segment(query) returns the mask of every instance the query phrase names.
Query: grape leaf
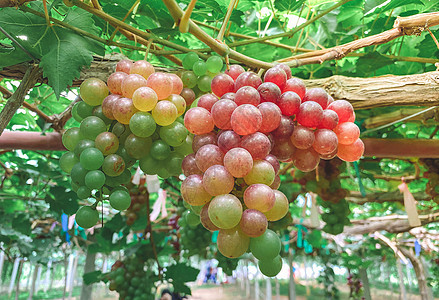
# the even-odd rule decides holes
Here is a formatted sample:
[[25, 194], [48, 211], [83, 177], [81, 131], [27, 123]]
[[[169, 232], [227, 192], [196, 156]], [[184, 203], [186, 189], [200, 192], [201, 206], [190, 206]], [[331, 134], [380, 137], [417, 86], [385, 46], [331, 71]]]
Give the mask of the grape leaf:
[[300, 7], [305, 1], [303, 0], [298, 0], [294, 1], [288, 0], [275, 0], [274, 3], [275, 8], [281, 11], [293, 11]]
[[195, 281], [199, 273], [199, 270], [183, 263], [178, 263], [174, 265], [168, 266], [166, 272], [166, 276], [168, 279], [172, 279], [172, 283], [176, 292], [187, 294], [191, 294], [190, 288], [184, 283], [188, 282]]
[[103, 277], [102, 275], [103, 275], [101, 271], [92, 271], [94, 272], [85, 273], [83, 276], [83, 280], [86, 285], [91, 285], [89, 284], [97, 283], [101, 281]]
[[356, 75], [359, 76], [366, 76], [371, 73], [380, 68], [394, 63], [394, 60], [390, 59], [391, 58], [386, 57], [375, 51], [367, 54], [364, 56], [359, 58], [356, 64]]

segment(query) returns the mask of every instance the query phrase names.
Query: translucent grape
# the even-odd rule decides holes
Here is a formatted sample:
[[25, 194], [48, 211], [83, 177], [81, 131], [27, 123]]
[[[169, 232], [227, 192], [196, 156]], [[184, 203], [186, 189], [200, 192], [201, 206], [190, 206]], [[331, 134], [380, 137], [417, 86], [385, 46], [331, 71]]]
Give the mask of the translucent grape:
[[217, 137], [215, 133], [213, 132], [208, 132], [210, 133], [199, 135], [195, 135], [192, 142], [192, 148], [194, 153], [195, 153], [203, 146], [210, 144], [216, 145], [217, 143]]
[[212, 73], [216, 73], [220, 72], [223, 66], [223, 61], [220, 57], [216, 56], [210, 56], [207, 60], [206, 62], [207, 70]]
[[189, 88], [183, 88], [182, 92], [179, 94], [185, 99], [186, 103], [186, 106], [190, 106], [194, 101], [196, 97], [196, 96], [193, 90]]
[[281, 110], [282, 114], [286, 116], [291, 116], [296, 114], [299, 112], [299, 108], [301, 103], [301, 99], [298, 94], [295, 93], [290, 91], [287, 91], [281, 95], [277, 103], [277, 104]]
[[185, 141], [188, 134], [188, 132], [184, 125], [178, 122], [175, 122], [171, 124], [160, 128], [160, 138], [170, 146], [174, 147], [182, 145]]
[[176, 94], [178, 95], [182, 92], [183, 88], [183, 83], [181, 79], [178, 75], [171, 73], [170, 73], [167, 75], [171, 78], [172, 82], [172, 94]]
[[60, 157], [59, 164], [61, 169], [65, 172], [69, 174], [71, 171], [74, 165], [80, 161], [78, 160], [73, 152], [69, 151], [70, 152], [66, 152]]
[[168, 158], [168, 159], [165, 160], [165, 169], [169, 172], [171, 176], [177, 176], [181, 174], [182, 170], [182, 162], [184, 157], [183, 155], [176, 152], [171, 152], [171, 153]]
[[275, 138], [286, 138], [290, 137], [294, 130], [294, 123], [291, 118], [283, 115], [282, 114], [279, 126], [275, 129], [272, 133]]
[[74, 127], [66, 130], [62, 136], [62, 142], [63, 144], [68, 150], [73, 151], [79, 142], [79, 141], [83, 139], [83, 137], [80, 132], [80, 128], [76, 127]]
[[[77, 108], [77, 112], [80, 117], [85, 118], [92, 115], [94, 106], [89, 105], [83, 101], [80, 101], [75, 104], [75, 105]], [[112, 95], [110, 95], [106, 97], [110, 97]], [[117, 97], [119, 96], [115, 95], [113, 96]]]
[[76, 192], [79, 199], [88, 199], [86, 198], [90, 197], [91, 193], [92, 190], [89, 188], [85, 186], [82, 186], [78, 188], [77, 192]]
[[297, 125], [291, 136], [291, 141], [294, 146], [299, 149], [307, 149], [311, 147], [313, 145], [315, 138], [314, 132], [310, 129], [306, 127], [299, 125]]
[[300, 98], [303, 99], [306, 93], [306, 89], [305, 85], [302, 80], [298, 78], [293, 77], [289, 79], [288, 79], [282, 91], [284, 93], [288, 91], [290, 91], [294, 92], [299, 95]]
[[263, 159], [269, 162], [273, 167], [276, 175], [277, 173], [278, 175], [279, 168], [280, 170], [280, 165], [278, 160], [275, 155], [269, 154]]
[[201, 211], [200, 214], [200, 220], [203, 227], [210, 231], [216, 231], [220, 229], [220, 228], [213, 224], [209, 217], [208, 210], [211, 202], [208, 202], [203, 206]]
[[179, 153], [185, 156], [186, 155], [193, 153], [192, 146], [192, 139], [191, 135], [188, 135], [182, 145], [175, 147], [174, 146], [174, 151]]
[[274, 259], [265, 260], [261, 260], [258, 262], [258, 266], [261, 273], [268, 277], [273, 277], [277, 275], [281, 270], [283, 264], [281, 256], [277, 255]]
[[182, 64], [185, 69], [189, 69], [190, 70], [192, 69], [195, 62], [199, 61], [199, 57], [198, 57], [197, 53], [193, 52], [190, 52], [186, 54], [182, 61]]
[[161, 161], [167, 159], [171, 153], [171, 150], [169, 145], [165, 142], [161, 140], [157, 140], [153, 142], [150, 149], [150, 154], [153, 158]]
[[281, 89], [283, 89], [286, 83], [287, 77], [286, 73], [285, 72], [282, 67], [274, 67], [267, 70], [264, 76], [264, 82], [270, 82], [275, 84]]
[[280, 139], [275, 139], [273, 148], [270, 153], [275, 156], [281, 161], [286, 161], [290, 159], [293, 155], [296, 149], [292, 143], [291, 142], [289, 138], [278, 138]]
[[268, 185], [268, 186], [272, 184], [274, 180], [275, 174], [275, 172], [273, 166], [268, 162], [264, 160], [258, 160], [254, 161], [252, 170], [244, 177], [245, 182], [249, 185], [258, 183]]
[[224, 157], [224, 167], [229, 171], [231, 175], [237, 178], [241, 178], [248, 174], [252, 170], [253, 164], [253, 159], [250, 153], [246, 149], [242, 148], [233, 148], [226, 153]]
[[80, 128], [80, 134], [83, 138], [93, 140], [101, 133], [105, 131], [106, 131], [106, 126], [104, 122], [104, 121], [97, 117], [93, 116], [89, 116], [82, 121], [79, 128]]
[[280, 68], [285, 72], [286, 76], [286, 78], [287, 80], [291, 78], [292, 75], [291, 68], [285, 64], [283, 63], [281, 63], [276, 65], [275, 64], [274, 68]]
[[250, 104], [256, 106], [260, 104], [261, 99], [258, 90], [253, 87], [249, 86], [244, 86], [242, 87], [236, 91], [234, 100], [235, 102], [238, 106], [244, 104]]
[[81, 102], [77, 102], [72, 108], [71, 112], [73, 119], [77, 121], [77, 122], [81, 122], [83, 118], [78, 114], [78, 105], [82, 102], [83, 102], [82, 100]]
[[231, 125], [233, 130], [237, 133], [241, 135], [246, 135], [251, 134], [259, 130], [262, 123], [262, 115], [258, 108], [252, 105], [248, 104], [244, 104], [236, 108], [232, 114], [231, 119]]
[[84, 140], [80, 140], [74, 150], [75, 155], [79, 160], [80, 156], [80, 155], [83, 151], [84, 150], [88, 148], [95, 147], [95, 145], [94, 141], [85, 139]]
[[268, 224], [267, 219], [263, 213], [257, 210], [253, 209], [247, 209], [242, 213], [242, 217], [239, 225], [241, 229], [244, 233], [250, 237], [257, 237], [263, 234], [267, 228]]
[[93, 108], [93, 115], [103, 120], [106, 125], [110, 124], [112, 122], [111, 119], [107, 118], [103, 113], [102, 107], [101, 105]]
[[225, 167], [221, 165], [213, 165], [207, 169], [204, 173], [203, 178], [203, 185], [205, 189], [210, 195], [215, 196], [226, 194], [230, 193], [233, 189], [234, 185], [234, 180], [233, 176], [229, 173]]
[[130, 156], [136, 159], [140, 159], [144, 157], [149, 153], [152, 143], [152, 141], [150, 137], [144, 137], [146, 138], [139, 137], [133, 134], [131, 134], [126, 138], [124, 146], [127, 152]]
[[313, 148], [317, 153], [322, 154], [329, 154], [333, 152], [337, 149], [338, 144], [338, 140], [337, 136], [332, 130], [326, 129], [319, 129], [314, 132], [315, 138], [315, 140], [313, 144]]
[[319, 104], [322, 108], [322, 109], [326, 109], [328, 105], [328, 95], [324, 89], [320, 88], [312, 88], [307, 90], [303, 99], [302, 102], [313, 101]]
[[339, 120], [338, 116], [336, 112], [332, 110], [327, 109], [323, 111], [323, 113], [322, 118], [320, 123], [318, 126], [318, 128], [324, 129], [328, 129], [333, 130], [337, 125]]
[[123, 211], [129, 208], [131, 204], [131, 198], [128, 192], [127, 192], [123, 190], [116, 190], [111, 193], [109, 200], [111, 207], [117, 210]]
[[150, 78], [148, 77], [155, 72], [155, 70], [152, 64], [151, 64], [145, 60], [138, 60], [140, 61], [135, 61], [131, 66], [130, 70], [130, 74], [138, 74], [146, 79]]
[[221, 99], [213, 105], [211, 112], [212, 117], [215, 124], [218, 128], [223, 129], [230, 129], [232, 128], [231, 121], [231, 117], [233, 113], [238, 106], [237, 105], [234, 101], [226, 99]]
[[131, 134], [131, 130], [130, 130], [128, 125], [124, 125], [118, 122], [113, 126], [112, 130], [112, 134], [113, 133], [118, 137], [120, 145], [124, 143], [127, 137]]
[[195, 156], [194, 154], [190, 154], [186, 156], [185, 156], [182, 162], [182, 169], [183, 173], [185, 176], [189, 176], [195, 174], [202, 175], [203, 173], [199, 169], [196, 164]]
[[106, 157], [105, 157], [104, 161], [102, 165], [102, 170], [106, 175], [111, 176], [119, 176], [124, 171], [125, 167], [125, 163], [122, 157], [116, 154], [111, 154]]
[[303, 172], [309, 172], [315, 169], [318, 165], [320, 161], [320, 157], [319, 155], [314, 149], [310, 148], [305, 150], [299, 149], [296, 150], [293, 156], [293, 163], [296, 168]]
[[106, 178], [104, 173], [102, 171], [98, 170], [91, 170], [93, 171], [89, 171], [85, 176], [85, 185], [91, 189], [99, 189], [104, 185], [105, 181]]
[[134, 107], [132, 99], [122, 97], [117, 100], [113, 105], [113, 115], [118, 122], [124, 124], [129, 124], [131, 118], [138, 110]]
[[277, 190], [273, 190], [273, 191], [275, 195], [275, 201], [274, 205], [269, 211], [265, 212], [264, 213], [268, 221], [276, 221], [281, 219], [288, 213], [289, 207], [289, 203], [287, 198], [282, 192]]
[[85, 184], [85, 177], [88, 172], [85, 168], [83, 168], [79, 162], [72, 167], [71, 172], [70, 171], [72, 183], [74, 183], [77, 185], [81, 186]]
[[274, 231], [267, 229], [262, 235], [256, 238], [252, 238], [250, 242], [250, 249], [252, 253], [257, 259], [262, 260], [267, 260], [272, 259], [279, 255], [281, 248], [281, 243], [280, 239]]
[[116, 94], [121, 95], [122, 93], [122, 83], [124, 79], [128, 76], [126, 73], [122, 72], [115, 72], [110, 75], [107, 80], [107, 83], [109, 91], [113, 94]]
[[119, 72], [123, 72], [127, 74], [131, 73], [130, 72], [131, 66], [132, 68], [133, 63], [132, 61], [127, 59], [122, 59], [124, 60], [120, 60], [116, 65], [116, 71]]
[[171, 77], [168, 76], [168, 74], [161, 72], [155, 72], [148, 77], [147, 82], [147, 86], [153, 89], [156, 93], [159, 100], [165, 99], [170, 96], [173, 90], [173, 85]]
[[327, 109], [332, 110], [336, 112], [339, 118], [339, 124], [341, 123], [348, 122], [352, 122], [356, 119], [355, 118], [354, 110], [352, 106], [348, 101], [342, 100], [337, 100], [328, 105]]
[[258, 210], [262, 212], [266, 212], [273, 208], [275, 201], [275, 195], [272, 189], [268, 185], [262, 184], [252, 184], [245, 190], [244, 195], [244, 201], [246, 206], [250, 209], [254, 209]]
[[89, 206], [83, 206], [79, 208], [79, 209], [76, 213], [75, 220], [78, 225], [83, 228], [90, 228], [97, 224], [97, 223], [99, 219], [99, 213], [94, 209]]
[[200, 61], [195, 62], [193, 66], [193, 72], [198, 76], [202, 76], [206, 74], [207, 70], [207, 66], [205, 62], [200, 60]]
[[184, 200], [191, 205], [198, 206], [203, 205], [211, 200], [212, 196], [204, 189], [202, 176], [194, 174], [189, 176], [182, 182], [181, 187], [181, 193]]
[[183, 115], [186, 110], [186, 103], [185, 99], [181, 96], [177, 94], [171, 94], [167, 99], [175, 105], [177, 109], [177, 115], [179, 116]]
[[226, 94], [222, 95], [220, 99], [226, 99], [234, 101], [235, 99], [235, 93], [233, 92], [227, 92], [229, 93], [224, 93]]
[[334, 151], [328, 154], [320, 154], [320, 158], [326, 160], [328, 160], [332, 159], [337, 156], [338, 148], [338, 146]]
[[213, 93], [219, 97], [229, 92], [234, 92], [235, 88], [235, 84], [232, 78], [229, 76], [225, 74], [217, 74], [212, 80], [211, 85], [211, 89]]
[[231, 229], [226, 229], [220, 230], [217, 239], [217, 244], [219, 252], [226, 257], [231, 258], [237, 258], [244, 254], [248, 250], [250, 243], [250, 238], [242, 232], [239, 226]]
[[267, 133], [271, 132], [277, 128], [279, 127], [281, 121], [282, 113], [279, 107], [275, 104], [271, 102], [265, 102], [258, 105], [258, 108], [261, 113], [262, 117], [262, 121], [261, 125], [259, 129], [260, 132]]
[[158, 125], [162, 126], [166, 126], [171, 124], [177, 119], [178, 115], [178, 111], [176, 106], [171, 102], [166, 100], [161, 100], [163, 101], [159, 101], [152, 111], [152, 116]]
[[212, 107], [219, 99], [218, 97], [213, 94], [207, 93], [209, 94], [205, 94], [200, 97], [197, 103], [197, 106], [200, 107], [204, 108], [210, 112], [211, 112]]
[[213, 119], [209, 111], [203, 108], [199, 107], [195, 107], [188, 110], [185, 115], [184, 122], [185, 127], [187, 128], [189, 132], [199, 135], [207, 133], [214, 129], [214, 124]]
[[156, 129], [156, 123], [154, 119], [150, 113], [146, 112], [136, 112], [131, 118], [129, 122], [129, 127], [132, 133], [137, 136], [140, 137], [147, 137], [152, 136]]
[[235, 86], [234, 90], [236, 91], [240, 89], [241, 87], [245, 86], [249, 86], [253, 87], [257, 89], [262, 83], [261, 79], [258, 75], [253, 72], [243, 72], [236, 78], [235, 82]]
[[359, 138], [360, 134], [360, 130], [356, 124], [351, 122], [345, 122], [338, 125], [334, 128], [334, 132], [338, 138], [338, 143], [345, 145], [349, 145], [353, 143]]
[[114, 133], [108, 132], [102, 132], [96, 137], [95, 142], [95, 147], [101, 151], [103, 155], [107, 155], [116, 153], [119, 147], [119, 141], [117, 137]]
[[128, 98], [132, 98], [132, 97], [134, 93], [138, 88], [147, 86], [147, 81], [143, 76], [136, 74], [129, 74], [123, 81], [121, 86], [122, 90], [122, 96]]
[[364, 152], [364, 144], [361, 139], [357, 139], [353, 144], [347, 145], [339, 144], [338, 149], [337, 155], [340, 159], [345, 161], [352, 162], [356, 161], [360, 159]]
[[106, 97], [103, 101], [102, 106], [102, 111], [105, 116], [111, 120], [115, 120], [115, 118], [113, 114], [113, 107], [120, 97], [120, 95], [118, 95], [110, 94], [110, 95]]
[[276, 173], [275, 178], [273, 182], [270, 186], [270, 188], [274, 189], [272, 190], [276, 190], [280, 187], [281, 181], [280, 176], [277, 174]]
[[302, 125], [308, 127], [313, 128], [317, 127], [320, 123], [323, 116], [323, 111], [322, 107], [317, 103], [312, 101], [308, 101], [303, 103], [300, 105], [299, 111], [296, 116], [297, 122]]
[[213, 198], [209, 205], [208, 212], [209, 218], [213, 224], [221, 229], [230, 229], [238, 225], [241, 219], [242, 213], [242, 206], [240, 200], [236, 196], [229, 194], [223, 194]]
[[185, 214], [185, 219], [187, 224], [192, 227], [196, 227], [199, 223], [200, 225], [200, 218], [195, 214], [191, 211], [188, 211], [186, 215]]
[[107, 97], [109, 93], [107, 86], [103, 81], [97, 78], [88, 78], [81, 83], [80, 90], [80, 95], [82, 100], [89, 105], [94, 106], [101, 105], [105, 97]]
[[207, 145], [203, 146], [197, 151], [197, 152], [195, 156], [196, 160], [196, 163], [199, 169], [204, 172], [205, 171], [211, 166], [216, 165], [222, 165], [224, 156], [223, 152], [220, 150], [218, 146], [210, 144]]
[[238, 76], [244, 72], [245, 72], [244, 68], [243, 67], [239, 65], [234, 64], [229, 66], [229, 69], [225, 70], [225, 72], [224, 73], [230, 76], [234, 80], [236, 80]]
[[146, 156], [141, 159], [140, 158], [139, 165], [140, 167], [143, 172], [150, 175], [157, 174], [161, 167], [160, 162], [149, 155]]
[[94, 170], [98, 169], [102, 166], [104, 159], [104, 157], [101, 151], [96, 148], [91, 147], [83, 150], [80, 156], [80, 162], [83, 167], [88, 170]]
[[207, 92], [211, 90], [211, 85], [212, 79], [211, 77], [207, 75], [202, 75], [198, 80], [197, 87], [198, 85], [199, 90], [203, 92]]
[[140, 87], [133, 93], [132, 100], [134, 107], [139, 110], [142, 111], [146, 112], [147, 111], [151, 111], [156, 105], [158, 101], [158, 97], [156, 93], [152, 88], [148, 87]]
[[258, 132], [245, 136], [242, 138], [240, 146], [248, 151], [255, 160], [265, 158], [269, 153], [271, 149], [271, 143], [267, 136], [265, 134]]
[[275, 84], [271, 82], [265, 82], [260, 85], [257, 89], [260, 95], [261, 101], [262, 102], [270, 102], [277, 103], [278, 100], [281, 95], [281, 91], [279, 87]]
[[225, 153], [231, 149], [238, 147], [239, 147], [241, 139], [239, 135], [232, 130], [226, 130], [228, 131], [224, 131], [218, 135], [217, 145], [223, 153]]
[[192, 72], [190, 71], [186, 71], [181, 74], [181, 79], [183, 83], [183, 86], [187, 88], [193, 88], [197, 85], [198, 79], [196, 75]]

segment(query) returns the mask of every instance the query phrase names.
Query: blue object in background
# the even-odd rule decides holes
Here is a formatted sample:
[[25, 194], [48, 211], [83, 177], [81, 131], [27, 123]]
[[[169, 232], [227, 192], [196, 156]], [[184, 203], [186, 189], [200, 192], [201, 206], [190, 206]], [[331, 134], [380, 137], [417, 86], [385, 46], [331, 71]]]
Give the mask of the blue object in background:
[[65, 232], [66, 236], [66, 240], [70, 245], [70, 236], [68, 232], [68, 222], [69, 218], [67, 214], [63, 213], [61, 217], [61, 219], [62, 231]]
[[212, 235], [212, 239], [211, 239], [213, 243], [216, 243], [217, 241], [218, 236], [219, 232], [220, 231], [214, 231]]
[[421, 252], [422, 249], [420, 244], [417, 239], [416, 241], [415, 239], [415, 244], [414, 242], [415, 248], [415, 252], [416, 256], [419, 256]]

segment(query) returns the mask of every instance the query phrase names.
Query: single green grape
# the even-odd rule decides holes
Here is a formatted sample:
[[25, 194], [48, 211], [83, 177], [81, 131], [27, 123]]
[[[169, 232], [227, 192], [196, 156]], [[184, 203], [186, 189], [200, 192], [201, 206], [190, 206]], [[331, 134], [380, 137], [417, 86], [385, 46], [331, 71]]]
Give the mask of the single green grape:
[[97, 224], [97, 223], [99, 219], [99, 214], [96, 209], [94, 209], [89, 206], [82, 206], [84, 207], [80, 207], [76, 214], [75, 218], [76, 222], [80, 227], [85, 228], [89, 228]]
[[223, 66], [223, 60], [218, 56], [210, 56], [207, 60], [206, 62], [207, 68], [208, 71], [212, 73], [216, 73], [220, 72]]
[[65, 152], [61, 157], [59, 161], [60, 168], [65, 172], [69, 174], [70, 174], [71, 171], [74, 165], [79, 162], [79, 161], [75, 155], [74, 152], [70, 151], [69, 152]]
[[182, 64], [185, 69], [191, 70], [193, 67], [194, 63], [198, 61], [199, 60], [199, 56], [194, 52], [190, 52], [186, 54], [182, 61]]
[[84, 139], [83, 138], [82, 134], [80, 133], [80, 129], [77, 127], [73, 127], [65, 131], [62, 137], [62, 142], [63, 144], [68, 150], [73, 151], [80, 140]]
[[131, 118], [129, 123], [129, 127], [132, 133], [137, 136], [140, 137], [148, 137], [152, 135], [155, 131], [157, 126], [155, 121], [151, 114], [147, 112], [136, 112]]
[[190, 71], [186, 71], [181, 74], [181, 77], [184, 87], [189, 88], [194, 88], [197, 84], [198, 79], [194, 72]]
[[128, 136], [125, 142], [125, 148], [128, 154], [134, 158], [139, 159], [140, 159], [146, 156], [149, 152], [151, 147], [152, 141], [151, 137], [146, 137], [144, 138], [133, 135], [135, 134], [130, 134], [132, 135]]
[[102, 170], [106, 175], [116, 177], [114, 176], [119, 176], [125, 169], [125, 163], [122, 157], [116, 154], [111, 154], [106, 157], [105, 158], [102, 165]]
[[160, 166], [160, 161], [159, 161], [155, 159], [150, 155], [147, 156], [143, 158], [139, 161], [139, 165], [141, 169], [145, 174], [152, 175], [157, 174], [161, 167]]
[[160, 160], [164, 160], [168, 158], [171, 153], [171, 149], [169, 145], [165, 142], [162, 140], [158, 140], [154, 142], [153, 142], [150, 149], [150, 155], [155, 159]]
[[79, 199], [84, 199], [88, 198], [91, 194], [91, 189], [85, 186], [82, 186], [78, 188], [77, 193]]
[[211, 86], [212, 78], [207, 75], [203, 75], [205, 76], [201, 76], [198, 80], [198, 88], [203, 92], [208, 92], [211, 90]]
[[72, 167], [71, 174], [71, 181], [77, 185], [81, 186], [85, 185], [85, 177], [88, 171], [84, 168], [83, 168], [79, 162]]
[[99, 169], [102, 165], [104, 161], [104, 157], [102, 153], [99, 149], [95, 148], [91, 147], [93, 148], [88, 148], [83, 151], [82, 152], [80, 156], [80, 162], [83, 167], [88, 170], [95, 170]]
[[97, 136], [101, 133], [106, 131], [107, 128], [105, 122], [101, 119], [95, 116], [91, 116], [84, 118], [80, 125], [80, 132], [84, 138], [92, 140], [95, 140]]
[[83, 101], [80, 101], [76, 103], [74, 107], [77, 107], [77, 112], [80, 118], [81, 117], [83, 119], [85, 118], [93, 115], [93, 106], [89, 105]]
[[277, 234], [273, 230], [267, 229], [264, 234], [260, 236], [255, 238], [251, 238], [250, 243], [250, 249], [252, 253], [257, 259], [261, 260], [265, 260], [274, 259], [280, 253], [281, 247], [281, 243], [280, 239]]
[[131, 199], [130, 195], [126, 191], [120, 190], [116, 190], [111, 193], [109, 201], [110, 201], [110, 205], [115, 209], [120, 211], [128, 209], [131, 204]]
[[95, 147], [95, 145], [94, 141], [86, 139], [84, 139], [80, 141], [79, 142], [76, 146], [74, 150], [75, 156], [79, 159], [81, 154], [85, 149]]
[[186, 129], [184, 125], [179, 122], [176, 121], [170, 125], [161, 127], [159, 132], [160, 138], [170, 146], [175, 147], [182, 145], [185, 141], [188, 134], [188, 130]]
[[200, 60], [200, 61], [195, 62], [193, 66], [193, 72], [198, 76], [202, 76], [206, 74], [207, 70], [207, 66], [205, 62]]
[[91, 189], [99, 189], [105, 184], [106, 178], [105, 174], [102, 171], [98, 170], [92, 170], [87, 173], [85, 177], [85, 185]]

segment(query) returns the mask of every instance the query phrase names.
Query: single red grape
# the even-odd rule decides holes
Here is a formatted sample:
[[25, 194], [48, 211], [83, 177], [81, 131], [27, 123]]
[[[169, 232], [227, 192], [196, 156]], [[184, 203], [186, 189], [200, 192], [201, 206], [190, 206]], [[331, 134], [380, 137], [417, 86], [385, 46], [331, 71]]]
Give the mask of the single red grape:
[[337, 136], [332, 130], [326, 129], [319, 129], [314, 132], [315, 138], [315, 142], [314, 140], [313, 147], [314, 149], [317, 153], [325, 155], [329, 154], [333, 152], [337, 149], [338, 144], [338, 140]]
[[245, 70], [242, 66], [235, 64], [229, 66], [229, 70], [228, 68], [224, 73], [230, 76], [234, 80], [236, 80], [238, 76], [244, 72], [245, 72]]
[[319, 153], [315, 152], [312, 148], [304, 150], [300, 149], [296, 150], [293, 156], [293, 163], [295, 167], [301, 171], [305, 172], [309, 172], [313, 170], [318, 166], [320, 159]]
[[260, 101], [260, 96], [258, 90], [253, 87], [249, 86], [242, 86], [235, 94], [235, 98], [234, 100], [238, 106], [244, 104], [250, 104], [255, 106], [259, 105]]
[[295, 92], [287, 91], [282, 94], [279, 99], [277, 103], [277, 104], [281, 110], [282, 114], [286, 116], [290, 116], [294, 115], [298, 113], [301, 102], [301, 98]]
[[236, 78], [235, 83], [235, 92], [239, 89], [244, 86], [251, 86], [257, 89], [262, 82], [261, 78], [256, 74], [252, 72], [243, 72]]
[[313, 101], [309, 101], [302, 103], [300, 106], [299, 111], [296, 117], [298, 123], [304, 126], [312, 128], [316, 128], [320, 123], [323, 116], [323, 110], [321, 106], [317, 103]]
[[299, 149], [306, 149], [310, 148], [313, 144], [315, 140], [315, 136], [313, 131], [310, 129], [301, 125], [297, 125], [294, 130], [291, 136], [291, 141], [294, 146]]
[[233, 130], [237, 133], [241, 135], [247, 135], [255, 132], [259, 130], [262, 122], [262, 115], [258, 108], [252, 105], [248, 104], [244, 104], [237, 107], [232, 114], [231, 119], [231, 125]]
[[337, 113], [334, 111], [329, 109], [325, 109], [324, 111], [323, 109], [322, 119], [319, 125], [318, 124], [318, 128], [323, 129], [328, 129], [332, 130], [337, 126], [339, 119]]
[[271, 132], [277, 128], [279, 127], [281, 121], [282, 113], [279, 107], [275, 104], [271, 102], [264, 102], [260, 104], [259, 103], [258, 108], [262, 115], [262, 123], [260, 128], [259, 129], [260, 132], [267, 133]]
[[306, 89], [305, 85], [302, 80], [298, 78], [292, 77], [286, 81], [286, 83], [282, 91], [283, 93], [287, 91], [290, 91], [294, 92], [299, 95], [300, 98], [303, 99], [306, 93]]
[[338, 149], [337, 155], [340, 159], [345, 161], [352, 162], [356, 161], [360, 159], [364, 152], [364, 145], [363, 141], [359, 138], [353, 143], [349, 145], [345, 145], [339, 144]]
[[348, 101], [344, 100], [337, 100], [333, 102], [327, 107], [327, 108], [336, 112], [339, 118], [339, 124], [353, 120], [355, 120], [354, 110], [352, 106]]
[[287, 76], [285, 72], [282, 67], [274, 67], [267, 70], [264, 76], [264, 82], [271, 82], [275, 84], [282, 90], [286, 84]]
[[313, 101], [319, 104], [322, 108], [322, 109], [326, 109], [328, 105], [328, 95], [326, 91], [324, 89], [320, 88], [312, 88], [307, 90], [303, 99], [302, 102]]
[[275, 84], [271, 82], [263, 82], [257, 89], [259, 93], [261, 98], [261, 102], [270, 102], [277, 103], [278, 100], [281, 94], [281, 91], [279, 87]]
[[282, 115], [280, 124], [279, 125], [276, 130], [275, 129], [272, 133], [274, 137], [279, 138], [289, 138], [293, 132], [294, 130], [294, 124], [293, 120], [289, 117]]
[[255, 160], [260, 159], [264, 159], [269, 153], [271, 149], [271, 143], [267, 136], [264, 134], [259, 132], [255, 132], [255, 133], [244, 136], [241, 141], [240, 147], [241, 147], [247, 150]]
[[213, 120], [216, 126], [221, 129], [232, 129], [231, 121], [231, 117], [233, 113], [238, 106], [237, 105], [234, 101], [226, 99], [221, 99], [213, 105], [211, 113], [212, 115]]
[[201, 96], [198, 101], [197, 104], [198, 107], [202, 107], [206, 109], [210, 112], [212, 107], [219, 99], [218, 97], [213, 94], [208, 93]]
[[234, 83], [233, 78], [226, 74], [218, 74], [212, 79], [211, 86], [212, 92], [219, 97], [220, 97], [226, 93], [230, 92], [234, 92]]

